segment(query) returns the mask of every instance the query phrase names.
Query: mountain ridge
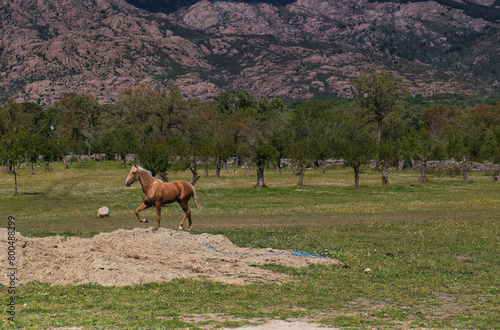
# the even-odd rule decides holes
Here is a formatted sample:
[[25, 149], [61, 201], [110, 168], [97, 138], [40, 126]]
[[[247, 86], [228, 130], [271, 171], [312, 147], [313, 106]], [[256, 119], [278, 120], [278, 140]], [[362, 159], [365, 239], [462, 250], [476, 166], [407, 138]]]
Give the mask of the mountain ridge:
[[[333, 0], [295, 0], [276, 6], [267, 2], [213, 1], [202, 0], [167, 14], [139, 9], [124, 0], [100, 0], [84, 3], [73, 0], [0, 0], [0, 102], [12, 97], [19, 101], [31, 101], [49, 106], [67, 92], [89, 93], [101, 102], [116, 102], [125, 89], [145, 83], [161, 90], [170, 84], [179, 86], [184, 95], [209, 99], [223, 90], [247, 89], [259, 97], [278, 97], [288, 99], [323, 97], [353, 97], [351, 80], [363, 71], [388, 70], [402, 77], [408, 83], [413, 94], [460, 93], [495, 92], [500, 78], [500, 42], [499, 23], [466, 15], [464, 11], [427, 1], [401, 3], [360, 0], [339, 1]], [[496, 1], [475, 1], [490, 4], [491, 10], [496, 10]]]

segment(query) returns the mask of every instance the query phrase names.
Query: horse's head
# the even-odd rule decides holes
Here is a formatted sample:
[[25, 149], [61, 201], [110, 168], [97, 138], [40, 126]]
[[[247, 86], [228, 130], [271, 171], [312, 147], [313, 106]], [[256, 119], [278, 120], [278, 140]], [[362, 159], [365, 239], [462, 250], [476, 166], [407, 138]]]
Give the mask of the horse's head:
[[132, 167], [130, 172], [126, 180], [126, 186], [129, 186], [136, 181], [139, 180], [139, 170], [138, 166], [134, 164]]

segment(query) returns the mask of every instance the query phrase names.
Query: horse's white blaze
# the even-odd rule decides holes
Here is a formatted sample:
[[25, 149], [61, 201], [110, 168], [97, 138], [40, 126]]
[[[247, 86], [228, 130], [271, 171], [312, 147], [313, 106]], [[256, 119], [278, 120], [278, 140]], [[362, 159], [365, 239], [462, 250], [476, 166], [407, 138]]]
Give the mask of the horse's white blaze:
[[129, 173], [129, 175], [128, 175], [125, 183], [127, 186], [132, 184], [134, 182], [130, 181], [133, 180], [133, 177], [135, 173], [134, 171], [134, 167], [132, 167], [131, 171]]
[[129, 173], [129, 175], [128, 175], [125, 183], [127, 186], [130, 178], [131, 178], [132, 174], [132, 169]]

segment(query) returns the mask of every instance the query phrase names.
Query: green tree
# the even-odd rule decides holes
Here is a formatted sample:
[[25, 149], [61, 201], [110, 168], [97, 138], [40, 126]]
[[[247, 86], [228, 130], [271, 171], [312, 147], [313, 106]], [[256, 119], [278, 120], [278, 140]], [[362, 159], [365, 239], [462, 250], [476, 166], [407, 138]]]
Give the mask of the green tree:
[[53, 105], [57, 109], [58, 115], [57, 123], [55, 129], [56, 134], [60, 147], [63, 159], [65, 158], [65, 153], [69, 151], [76, 154], [80, 166], [80, 155], [88, 152], [90, 154], [91, 148], [95, 142], [96, 136], [96, 129], [100, 112], [100, 106], [96, 100], [90, 95], [82, 95], [74, 93], [70, 93], [64, 95], [60, 101]]
[[122, 166], [124, 166], [126, 161], [126, 155], [131, 154], [137, 152], [138, 145], [137, 138], [135, 131], [132, 127], [125, 125], [124, 126], [118, 127], [108, 132], [102, 139], [103, 148], [100, 150], [104, 150], [105, 153], [120, 156]]
[[426, 128], [418, 129], [412, 126], [402, 138], [400, 149], [402, 156], [412, 159], [420, 159], [420, 177], [419, 182], [428, 182], [427, 169], [427, 161], [431, 158], [439, 158], [440, 152], [438, 145], [431, 135], [429, 129]]
[[[3, 134], [0, 139], [0, 158], [12, 164], [25, 158], [26, 153], [29, 153], [33, 146], [32, 140], [29, 133], [27, 129], [22, 126], [18, 126], [11, 129]], [[14, 175], [14, 190], [16, 194], [18, 190], [17, 179], [17, 175], [16, 166], [12, 166], [12, 171]]]
[[50, 127], [48, 127], [48, 122], [45, 117], [45, 112], [42, 107], [34, 103], [26, 102], [21, 104], [22, 114], [22, 121], [21, 125], [26, 128], [31, 138], [26, 143], [26, 157], [30, 163], [31, 174], [35, 174], [33, 163], [37, 161], [39, 156], [47, 153], [45, 149], [50, 148], [45, 139], [49, 134]]
[[[393, 150], [392, 144], [387, 141], [383, 144], [383, 132], [385, 119], [396, 110], [396, 106], [405, 96], [409, 91], [408, 87], [401, 78], [395, 76], [389, 72], [384, 71], [376, 72], [366, 73], [353, 80], [353, 82], [358, 94], [358, 100], [361, 106], [369, 111], [372, 115], [374, 120], [377, 124], [377, 136], [376, 143], [379, 150], [379, 154], [383, 164], [383, 184], [388, 184], [388, 177], [387, 170], [389, 162], [388, 157], [390, 157], [390, 151]], [[388, 130], [388, 124], [384, 127]]]
[[339, 152], [346, 164], [352, 168], [354, 173], [354, 186], [358, 188], [359, 184], [360, 167], [370, 161], [374, 155], [375, 147], [372, 124], [365, 114], [360, 111], [353, 110], [355, 111], [343, 111], [343, 117], [341, 121], [342, 124], [336, 141], [334, 141]]
[[299, 167], [299, 185], [303, 185], [304, 169], [308, 166], [312, 165], [314, 161], [321, 158], [327, 151], [331, 144], [330, 141], [331, 137], [330, 132], [332, 125], [332, 108], [330, 103], [321, 101], [314, 100], [305, 102], [294, 109], [291, 115], [288, 127], [291, 137], [287, 149], [287, 156]]
[[147, 141], [143, 146], [139, 147], [138, 152], [138, 158], [141, 165], [152, 173], [153, 177], [157, 174], [159, 174], [163, 181], [168, 181], [167, 176], [167, 172], [171, 166], [171, 159], [173, 155], [173, 148], [164, 140], [158, 138], [158, 139]]
[[148, 85], [141, 85], [141, 86], [125, 90], [120, 96], [118, 106], [123, 113], [124, 123], [134, 128], [138, 135], [140, 146], [144, 145], [147, 141], [155, 138], [154, 133], [154, 127], [153, 120], [155, 109], [157, 106], [154, 102], [154, 100], [160, 98], [159, 93]]
[[[30, 164], [32, 174], [35, 174], [33, 164], [38, 159], [39, 155], [43, 154], [46, 147], [43, 137], [46, 136], [49, 129], [46, 124], [45, 113], [43, 109], [38, 104], [26, 102], [18, 104], [12, 101], [8, 101], [1, 109], [2, 124], [4, 133], [9, 133], [21, 134], [23, 137], [22, 148], [23, 146], [23, 153], [22, 158], [28, 160]], [[9, 170], [11, 170], [11, 161], [9, 161]], [[27, 136], [25, 138], [23, 132], [27, 132]]]
[[215, 142], [215, 133], [220, 122], [215, 109], [215, 104], [212, 102], [207, 103], [190, 100], [190, 114], [191, 118], [187, 121], [187, 128], [183, 135], [183, 137], [186, 141], [184, 152], [182, 154], [192, 173], [191, 185], [194, 185], [200, 177], [198, 173], [197, 166], [198, 161], [203, 161], [208, 167], [208, 162], [213, 153]]
[[252, 147], [252, 161], [256, 164], [257, 170], [257, 182], [255, 187], [265, 187], [264, 176], [264, 171], [266, 164], [277, 157], [278, 152], [272, 143], [266, 139], [261, 139], [256, 142]]
[[216, 161], [216, 172], [215, 176], [219, 177], [222, 163], [230, 157], [238, 157], [239, 161], [243, 161], [247, 168], [248, 174], [248, 162], [251, 158], [251, 145], [257, 141], [256, 130], [256, 117], [255, 100], [250, 92], [242, 90], [235, 90], [229, 93], [224, 92], [214, 97], [214, 101], [220, 125], [217, 128], [215, 135], [214, 157]]
[[[181, 95], [179, 87], [168, 87], [168, 93], [163, 94], [163, 93], [154, 92], [151, 100], [152, 104], [152, 115], [158, 122], [158, 130], [160, 138], [166, 138], [168, 134], [173, 135], [176, 133], [182, 133], [186, 130], [188, 113], [189, 109], [188, 105], [188, 101], [184, 100]], [[175, 133], [171, 131], [175, 129]]]
[[264, 170], [267, 165], [276, 162], [276, 166], [280, 166], [280, 157], [283, 152], [283, 148], [280, 144], [276, 134], [276, 130], [282, 122], [282, 114], [285, 108], [284, 102], [279, 99], [274, 99], [270, 100], [265, 98], [259, 100], [255, 106], [255, 125], [254, 136], [252, 139], [252, 144], [250, 149], [252, 162], [256, 164], [257, 178], [257, 182], [255, 187], [265, 187], [264, 174]]

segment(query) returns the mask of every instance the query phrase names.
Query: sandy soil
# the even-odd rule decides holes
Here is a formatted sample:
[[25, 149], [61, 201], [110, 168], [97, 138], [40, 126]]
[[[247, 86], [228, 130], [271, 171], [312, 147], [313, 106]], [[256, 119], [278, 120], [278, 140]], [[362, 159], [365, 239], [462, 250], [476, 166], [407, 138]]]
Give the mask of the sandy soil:
[[[290, 322], [279, 320], [272, 320], [262, 325], [256, 326], [251, 326], [236, 328], [242, 330], [257, 330], [278, 329], [301, 330], [324, 329], [337, 329], [339, 328], [323, 327], [320, 325], [312, 323], [308, 323], [299, 321], [294, 322]], [[229, 330], [232, 328], [222, 328], [222, 330]], [[232, 330], [236, 330], [233, 327]]]
[[[231, 284], [244, 284], [259, 281], [273, 281], [280, 282], [286, 281], [288, 276], [251, 266], [271, 263], [294, 267], [302, 267], [315, 263], [328, 264], [337, 263], [335, 259], [299, 256], [290, 251], [267, 249], [238, 248], [224, 236], [205, 234], [193, 235], [187, 232], [179, 231], [163, 228], [156, 230], [152, 228], [138, 228], [131, 230], [120, 229], [109, 233], [102, 233], [91, 238], [65, 237], [28, 238], [16, 233], [16, 252], [17, 284], [27, 283], [33, 280], [53, 284], [73, 284], [96, 283], [106, 286], [120, 286], [154, 282], [169, 281], [178, 278], [205, 279]], [[6, 274], [9, 266], [7, 258], [7, 230], [2, 228], [0, 232], [0, 246], [4, 246], [0, 268], [1, 274]], [[6, 285], [10, 279], [3, 275], [0, 282]]]

